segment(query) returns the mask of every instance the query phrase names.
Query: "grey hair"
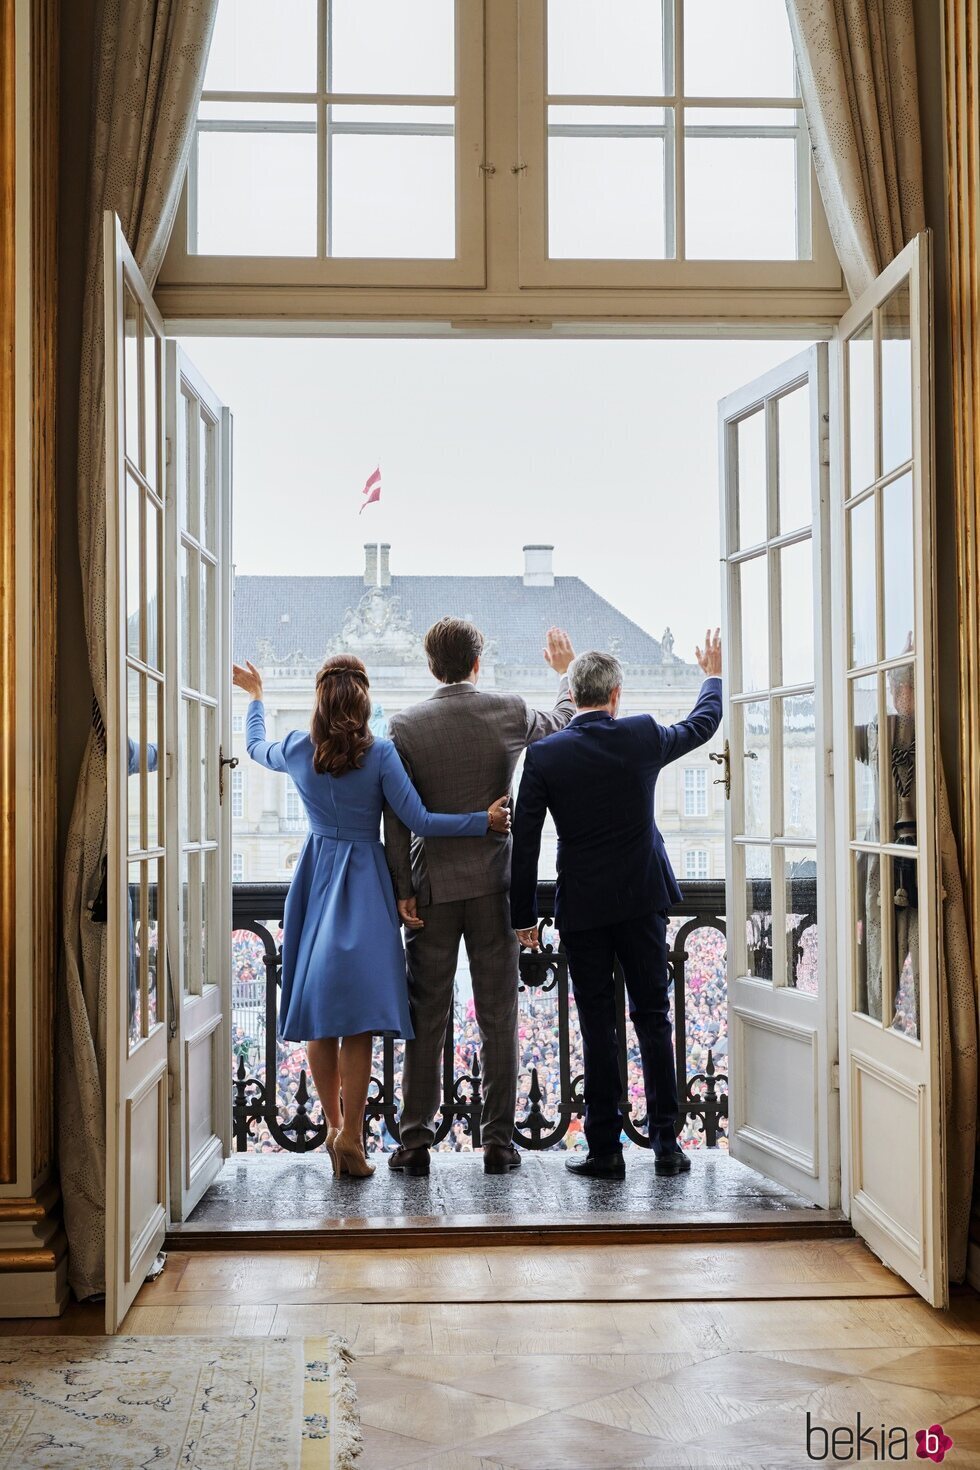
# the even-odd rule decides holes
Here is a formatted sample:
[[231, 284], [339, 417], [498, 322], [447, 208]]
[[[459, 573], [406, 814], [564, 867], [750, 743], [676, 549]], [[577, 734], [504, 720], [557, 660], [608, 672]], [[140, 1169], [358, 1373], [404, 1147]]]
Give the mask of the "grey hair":
[[569, 682], [575, 704], [580, 708], [591, 708], [600, 707], [609, 703], [614, 689], [623, 685], [623, 670], [618, 660], [611, 654], [591, 650], [578, 655], [569, 667]]

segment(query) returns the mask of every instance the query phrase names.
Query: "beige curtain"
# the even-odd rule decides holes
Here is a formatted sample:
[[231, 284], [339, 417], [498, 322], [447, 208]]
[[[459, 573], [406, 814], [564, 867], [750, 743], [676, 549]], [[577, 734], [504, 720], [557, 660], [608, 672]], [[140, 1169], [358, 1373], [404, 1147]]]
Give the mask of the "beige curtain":
[[859, 296], [910, 239], [924, 228], [923, 177], [912, 0], [787, 0], [805, 111], [821, 196], [851, 297]]
[[80, 369], [78, 464], [78, 531], [87, 644], [95, 701], [91, 730], [79, 778], [67, 845], [63, 906], [63, 958], [59, 1015], [59, 1154], [71, 1285], [80, 1298], [104, 1291], [106, 987], [105, 926], [93, 919], [90, 908], [100, 889], [106, 841], [106, 757], [102, 718], [106, 694], [105, 609], [105, 475], [104, 324], [102, 245], [103, 210], [115, 210], [147, 283], [154, 285], [168, 243], [187, 161], [218, 0], [104, 0], [96, 45], [85, 294]]
[[[806, 115], [824, 207], [850, 292], [856, 298], [925, 224], [913, 9], [911, 0], [787, 0]], [[942, 891], [942, 1035], [947, 1133], [947, 1206], [950, 1277], [959, 1282], [965, 1277], [977, 1129], [978, 1082], [976, 980], [969, 942], [958, 853], [950, 819], [945, 780], [940, 772], [940, 856]]]

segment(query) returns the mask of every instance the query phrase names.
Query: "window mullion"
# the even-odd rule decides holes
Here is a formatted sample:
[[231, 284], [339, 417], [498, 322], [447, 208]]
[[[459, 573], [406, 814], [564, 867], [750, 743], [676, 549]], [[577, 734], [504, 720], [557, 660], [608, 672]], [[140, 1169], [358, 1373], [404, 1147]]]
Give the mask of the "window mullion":
[[328, 39], [328, 0], [318, 0], [317, 33], [317, 211], [317, 259], [326, 259], [330, 253], [330, 239], [328, 206], [331, 183], [329, 175], [328, 146], [328, 111], [325, 99], [329, 83], [327, 55]]

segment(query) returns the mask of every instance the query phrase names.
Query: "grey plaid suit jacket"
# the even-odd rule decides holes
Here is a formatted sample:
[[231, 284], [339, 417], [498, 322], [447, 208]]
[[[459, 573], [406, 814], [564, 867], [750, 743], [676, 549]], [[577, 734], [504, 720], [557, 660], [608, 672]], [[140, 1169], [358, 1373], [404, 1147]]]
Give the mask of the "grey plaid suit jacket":
[[[526, 746], [563, 728], [575, 713], [566, 675], [561, 677], [556, 705], [548, 713], [531, 710], [519, 694], [480, 689], [469, 682], [438, 687], [432, 697], [392, 716], [388, 732], [425, 806], [433, 812], [464, 813], [486, 807], [510, 789], [517, 762]], [[415, 838], [387, 806], [384, 815], [385, 850], [397, 897], [404, 900], [416, 894], [422, 904], [451, 902], [509, 890], [512, 838], [495, 834], [477, 838]]]

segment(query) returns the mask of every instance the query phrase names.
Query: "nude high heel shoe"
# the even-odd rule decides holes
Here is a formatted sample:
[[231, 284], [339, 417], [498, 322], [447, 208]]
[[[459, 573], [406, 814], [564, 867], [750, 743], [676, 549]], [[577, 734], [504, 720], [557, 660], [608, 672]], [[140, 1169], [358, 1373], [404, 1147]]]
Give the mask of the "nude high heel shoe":
[[338, 1173], [355, 1178], [367, 1178], [374, 1174], [376, 1167], [368, 1162], [362, 1146], [358, 1145], [351, 1146], [343, 1143], [339, 1133], [334, 1141], [334, 1151], [337, 1161]]
[[325, 1143], [326, 1150], [330, 1159], [332, 1170], [334, 1177], [339, 1176], [340, 1172], [340, 1166], [335, 1147], [336, 1141], [340, 1134], [340, 1128], [328, 1127], [327, 1137]]

